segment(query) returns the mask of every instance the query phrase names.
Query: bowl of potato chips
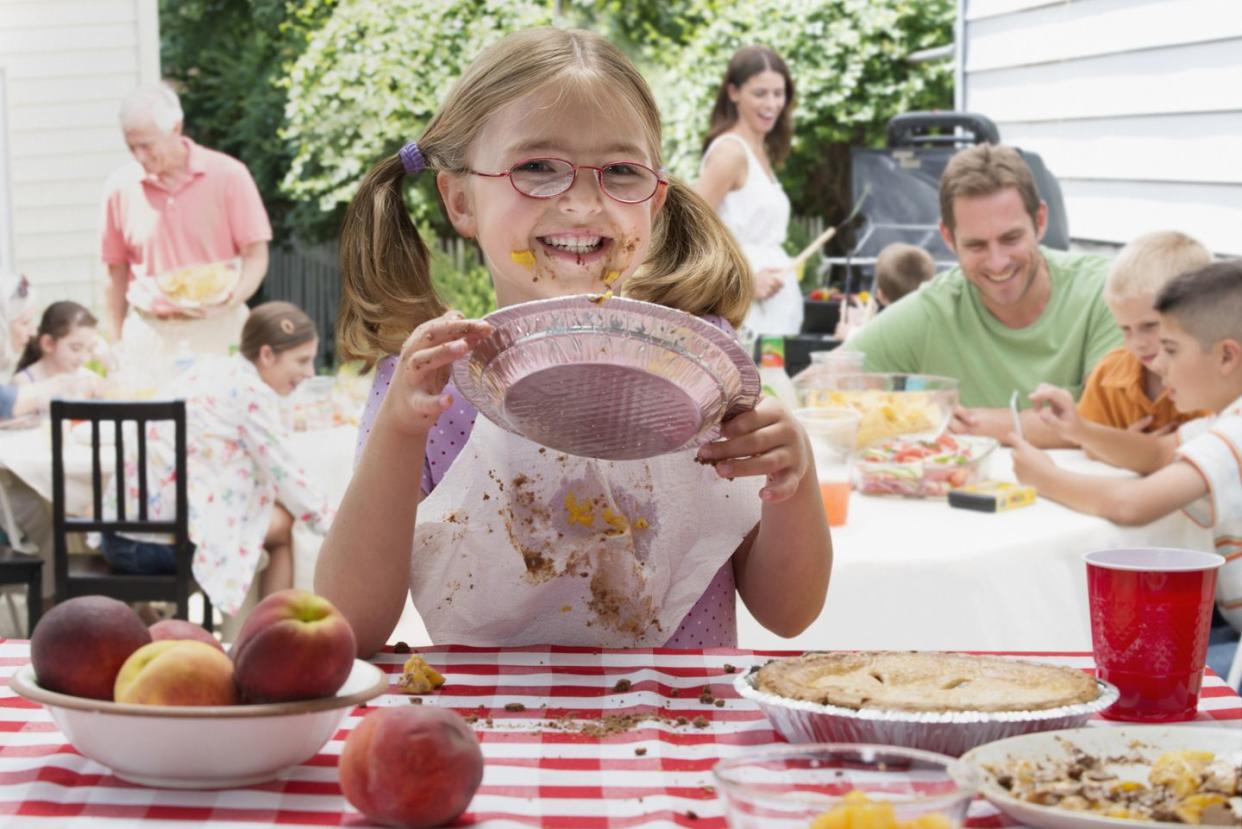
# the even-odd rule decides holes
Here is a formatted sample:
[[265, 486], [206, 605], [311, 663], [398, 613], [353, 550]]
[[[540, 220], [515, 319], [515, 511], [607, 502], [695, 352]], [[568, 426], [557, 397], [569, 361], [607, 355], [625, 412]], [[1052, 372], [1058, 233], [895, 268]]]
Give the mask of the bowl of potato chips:
[[821, 377], [814, 385], [798, 389], [803, 407], [846, 407], [856, 409], [861, 415], [855, 446], [861, 449], [884, 440], [897, 437], [913, 440], [934, 440], [946, 429], [959, 402], [959, 382], [954, 378], [932, 375], [894, 373], [856, 373]]
[[225, 301], [237, 285], [239, 273], [232, 262], [217, 262], [184, 267], [162, 273], [155, 278], [158, 287], [168, 300], [182, 307], [192, 308], [215, 305]]

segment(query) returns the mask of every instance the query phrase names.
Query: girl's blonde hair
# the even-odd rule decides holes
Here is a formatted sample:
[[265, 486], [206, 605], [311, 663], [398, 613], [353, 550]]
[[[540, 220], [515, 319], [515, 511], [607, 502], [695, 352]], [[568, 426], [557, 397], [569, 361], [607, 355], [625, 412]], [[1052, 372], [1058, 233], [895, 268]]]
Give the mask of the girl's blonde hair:
[[1212, 255], [1199, 241], [1180, 231], [1165, 230], [1146, 233], [1137, 237], [1124, 246], [1112, 262], [1105, 282], [1104, 297], [1109, 302], [1123, 301], [1144, 296], [1154, 297], [1172, 279], [1180, 274], [1199, 269], [1212, 262]]
[[[539, 28], [512, 33], [483, 51], [454, 85], [445, 102], [417, 141], [429, 172], [466, 173], [470, 148], [491, 115], [516, 99], [555, 84], [564, 94], [596, 92], [591, 98], [604, 108], [626, 103], [642, 125], [653, 166], [660, 167], [661, 127], [657, 104], [644, 79], [624, 54], [607, 40], [588, 31]], [[410, 219], [402, 194], [405, 169], [399, 154], [377, 163], [367, 174], [346, 212], [341, 240], [342, 297], [337, 326], [338, 347], [343, 359], [360, 359], [368, 369], [382, 356], [398, 352], [411, 329], [446, 310], [431, 281], [428, 249]], [[665, 203], [656, 217], [646, 260], [625, 283], [623, 294], [700, 315], [716, 314], [739, 326], [753, 294], [749, 266], [729, 233], [709, 205], [682, 182], [670, 179]]]

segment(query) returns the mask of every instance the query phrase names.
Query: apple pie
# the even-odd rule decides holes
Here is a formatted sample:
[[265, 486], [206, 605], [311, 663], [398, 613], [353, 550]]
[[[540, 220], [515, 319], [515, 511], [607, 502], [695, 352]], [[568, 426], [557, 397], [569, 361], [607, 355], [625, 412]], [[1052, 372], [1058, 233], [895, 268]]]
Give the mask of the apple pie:
[[758, 671], [753, 682], [760, 691], [792, 699], [848, 708], [925, 712], [981, 711], [986, 712], [1044, 710], [1093, 701], [1099, 693], [1096, 681], [1086, 673], [1071, 668], [991, 657], [946, 653], [896, 652], [836, 652], [807, 654], [800, 657], [770, 662]]

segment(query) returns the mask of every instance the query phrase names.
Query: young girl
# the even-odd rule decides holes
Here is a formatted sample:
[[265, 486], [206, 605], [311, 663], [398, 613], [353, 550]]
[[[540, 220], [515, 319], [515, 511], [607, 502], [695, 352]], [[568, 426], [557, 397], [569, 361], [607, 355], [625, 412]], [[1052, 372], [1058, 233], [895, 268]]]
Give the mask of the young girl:
[[[192, 574], [216, 607], [231, 615], [239, 611], [265, 554], [269, 563], [259, 576], [262, 597], [293, 585], [292, 530], [295, 515], [324, 533], [334, 511], [310, 484], [286, 445], [279, 400], [313, 375], [318, 339], [313, 321], [296, 306], [286, 302], [268, 302], [251, 309], [242, 331], [240, 353], [232, 357], [205, 357], [168, 387], [168, 395], [186, 399], [189, 521], [189, 536], [195, 546]], [[112, 566], [127, 572], [164, 573], [175, 571], [175, 550], [165, 535], [107, 533], [102, 538], [102, 551]], [[148, 426], [148, 481], [154, 482], [148, 493], [148, 516], [153, 520], [171, 516], [175, 501], [174, 433], [170, 423]], [[129, 501], [136, 505], [138, 494], [136, 457], [126, 458], [125, 479]], [[135, 440], [126, 440], [127, 450], [137, 445]]]
[[503, 645], [530, 643], [707, 647], [736, 644], [735, 587], [762, 625], [793, 636], [815, 619], [825, 598], [832, 550], [806, 437], [788, 411], [770, 398], [724, 425], [724, 439], [703, 448], [641, 461], [606, 462], [561, 455], [509, 434], [475, 413], [448, 384], [450, 366], [490, 332], [488, 324], [444, 311], [429, 280], [427, 252], [401, 199], [405, 176], [434, 174], [449, 219], [460, 234], [477, 240], [493, 278], [499, 305], [616, 288], [628, 295], [736, 326], [752, 297], [747, 265], [713, 211], [685, 185], [660, 174], [660, 117], [649, 89], [632, 64], [611, 43], [589, 32], [539, 28], [512, 34], [483, 52], [460, 79], [421, 137], [370, 171], [348, 210], [342, 232], [343, 296], [337, 332], [344, 356], [380, 364], [362, 426], [359, 462], [316, 567], [316, 588], [351, 620], [362, 655], [382, 647], [401, 615], [407, 585], [434, 641]]
[[87, 371], [85, 364], [93, 355], [98, 341], [96, 318], [83, 305], [70, 301], [57, 301], [46, 307], [36, 332], [27, 341], [13, 379], [15, 386], [39, 382], [62, 375], [71, 375]]
[[800, 333], [803, 317], [803, 298], [784, 247], [790, 215], [790, 202], [773, 170], [789, 154], [795, 86], [788, 68], [779, 55], [764, 46], [749, 46], [738, 50], [731, 58], [721, 82], [704, 145], [700, 177], [694, 188], [713, 206], [740, 244], [755, 273], [754, 299], [744, 324], [757, 334], [794, 335]]

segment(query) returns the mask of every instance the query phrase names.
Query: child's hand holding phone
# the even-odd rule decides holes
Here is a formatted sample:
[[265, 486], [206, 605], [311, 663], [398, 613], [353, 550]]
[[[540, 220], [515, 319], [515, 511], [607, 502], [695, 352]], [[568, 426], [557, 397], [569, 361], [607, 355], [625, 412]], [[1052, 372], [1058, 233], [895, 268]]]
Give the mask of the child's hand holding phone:
[[1062, 439], [1077, 444], [1082, 443], [1083, 434], [1085, 423], [1078, 413], [1074, 399], [1067, 390], [1048, 384], [1040, 384], [1030, 396], [1042, 421]]

